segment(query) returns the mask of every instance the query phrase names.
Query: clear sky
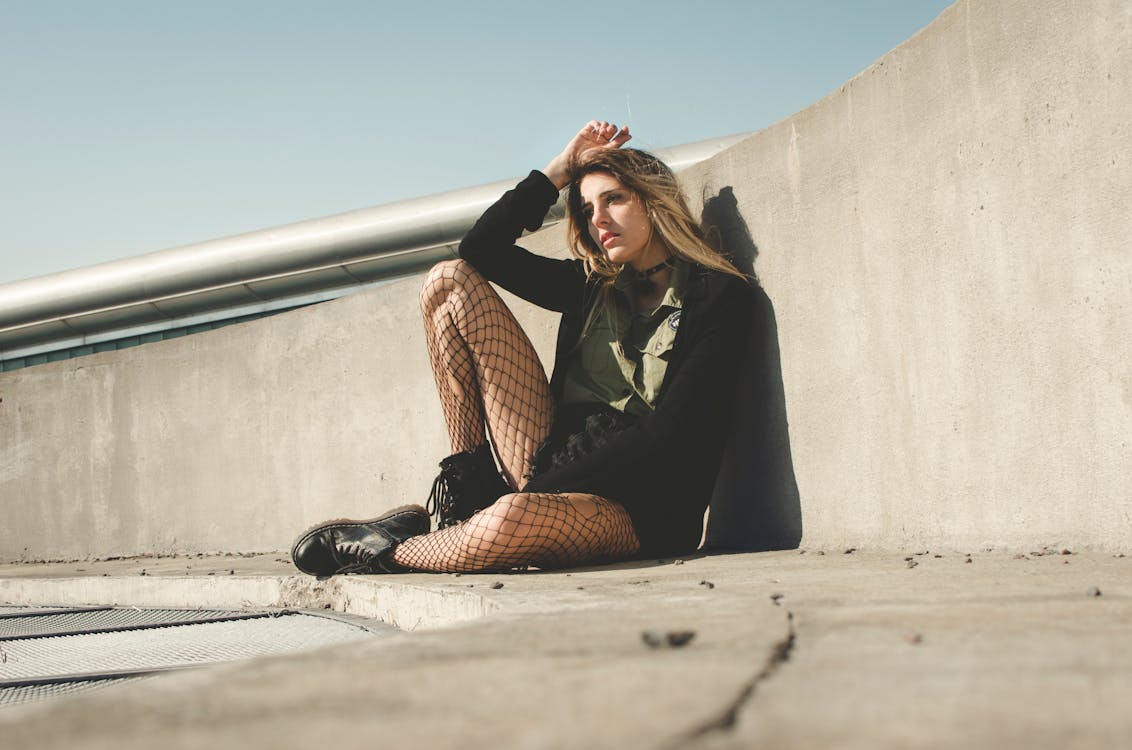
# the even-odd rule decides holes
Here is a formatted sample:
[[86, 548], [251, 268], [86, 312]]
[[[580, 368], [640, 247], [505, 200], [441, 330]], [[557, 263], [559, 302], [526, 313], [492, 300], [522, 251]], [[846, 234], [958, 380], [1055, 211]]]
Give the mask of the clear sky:
[[288, 0], [0, 0], [0, 283], [310, 218], [517, 176], [542, 166], [587, 119], [596, 118], [629, 124], [637, 147], [657, 148], [763, 128], [817, 101], [932, 21], [952, 0], [622, 0], [606, 3], [542, 2], [535, 0], [296, 1]]

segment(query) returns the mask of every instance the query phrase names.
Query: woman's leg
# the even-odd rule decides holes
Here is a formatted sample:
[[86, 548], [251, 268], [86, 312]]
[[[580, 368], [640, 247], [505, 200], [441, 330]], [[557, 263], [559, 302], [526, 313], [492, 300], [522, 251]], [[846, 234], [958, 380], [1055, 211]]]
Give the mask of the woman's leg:
[[455, 260], [440, 263], [431, 270], [420, 295], [429, 354], [448, 430], [453, 454], [472, 450], [486, 442], [485, 427], [490, 434], [505, 475], [512, 487], [521, 487], [536, 449], [548, 434], [554, 414], [554, 403], [543, 368], [527, 335], [489, 283], [467, 261]]
[[[627, 512], [618, 504], [587, 494], [546, 494], [506, 493], [467, 520], [428, 534], [404, 538], [429, 520], [421, 508], [401, 509], [394, 517], [362, 522], [333, 521], [306, 532], [291, 550], [298, 568], [316, 575], [387, 569], [386, 563], [423, 571], [468, 571], [499, 570], [532, 565], [556, 567], [628, 557], [640, 548]], [[489, 432], [510, 485], [517, 489], [528, 474], [535, 450], [549, 433], [555, 406], [544, 371], [527, 336], [494, 290], [467, 262], [457, 260], [439, 264], [430, 273], [421, 294], [427, 344], [453, 450], [460, 454], [480, 447]]]
[[513, 493], [502, 497], [492, 505], [461, 524], [407, 539], [394, 549], [391, 558], [395, 564], [418, 571], [461, 572], [504, 570], [532, 565], [544, 568], [561, 567], [623, 559], [638, 551], [639, 543], [627, 513], [620, 505], [596, 496], [578, 493], [553, 494], [533, 493]]
[[[528, 337], [490, 284], [464, 260], [453, 260], [433, 267], [420, 294], [426, 339], [453, 452], [470, 451], [485, 442], [485, 423], [510, 484], [520, 488], [535, 451], [548, 434], [554, 415], [554, 403], [544, 371]], [[530, 565], [554, 567], [627, 557], [640, 548], [628, 515], [620, 505], [592, 495], [515, 493], [503, 497], [464, 523], [403, 541], [392, 553], [393, 563], [417, 570], [457, 572], [506, 569]]]

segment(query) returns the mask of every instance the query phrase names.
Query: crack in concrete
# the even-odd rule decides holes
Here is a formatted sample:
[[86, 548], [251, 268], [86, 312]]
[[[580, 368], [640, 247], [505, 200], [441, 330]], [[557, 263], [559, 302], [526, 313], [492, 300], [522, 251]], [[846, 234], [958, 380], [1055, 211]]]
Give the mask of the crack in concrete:
[[683, 747], [689, 742], [701, 739], [713, 733], [733, 730], [738, 720], [739, 713], [752, 699], [759, 685], [772, 677], [790, 659], [796, 645], [796, 635], [793, 612], [787, 610], [787, 636], [776, 644], [760, 671], [742, 688], [734, 700], [719, 716], [700, 725], [677, 737], [671, 744], [666, 746], [670, 748]]

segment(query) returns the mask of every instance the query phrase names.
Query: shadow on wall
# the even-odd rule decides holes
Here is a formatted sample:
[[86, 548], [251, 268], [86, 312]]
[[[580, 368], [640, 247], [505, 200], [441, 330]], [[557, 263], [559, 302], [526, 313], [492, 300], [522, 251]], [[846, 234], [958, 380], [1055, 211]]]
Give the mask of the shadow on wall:
[[[772, 303], [761, 286], [756, 284], [756, 320], [740, 366], [740, 390], [737, 400], [736, 422], [727, 446], [712, 500], [704, 545], [704, 551], [760, 551], [798, 548], [803, 534], [799, 492], [792, 463], [776, 321]], [[758, 249], [740, 213], [733, 189], [729, 185], [705, 201], [701, 220], [711, 243], [731, 256], [739, 270], [753, 277]]]

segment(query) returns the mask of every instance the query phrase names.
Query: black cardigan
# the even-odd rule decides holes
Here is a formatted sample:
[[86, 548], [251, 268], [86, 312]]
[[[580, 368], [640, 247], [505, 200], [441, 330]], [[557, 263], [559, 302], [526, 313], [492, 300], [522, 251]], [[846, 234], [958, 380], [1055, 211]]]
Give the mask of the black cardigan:
[[[754, 316], [755, 299], [751, 285], [735, 276], [694, 265], [689, 281], [679, 327], [654, 412], [585, 458], [539, 475], [522, 487], [525, 492], [587, 492], [621, 503], [630, 515], [645, 555], [670, 555], [694, 550], [700, 540], [704, 510], [710, 500], [734, 409], [737, 374]], [[599, 283], [587, 279], [581, 260], [559, 260], [536, 255], [514, 244], [524, 229], [538, 230], [559, 192], [543, 173], [534, 171], [486, 211], [460, 243], [459, 254], [488, 279], [531, 303], [562, 314], [550, 389], [559, 401], [567, 363], [579, 339], [587, 313], [598, 298]]]

